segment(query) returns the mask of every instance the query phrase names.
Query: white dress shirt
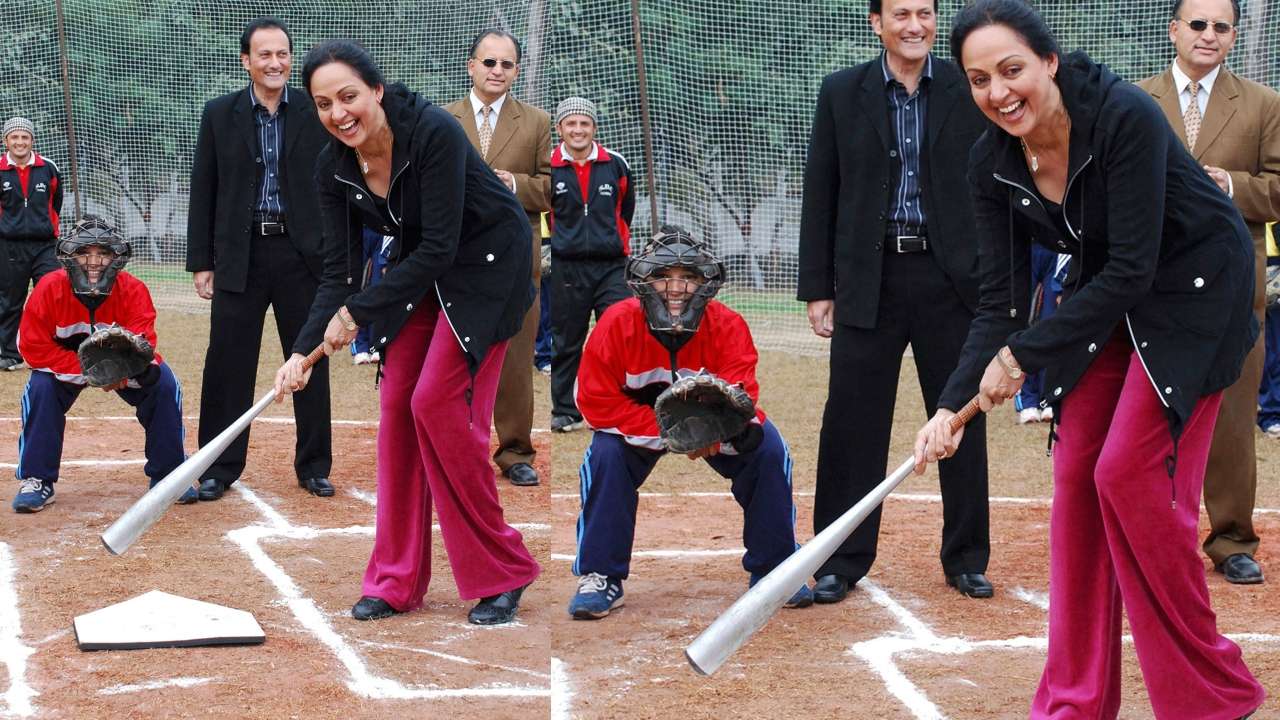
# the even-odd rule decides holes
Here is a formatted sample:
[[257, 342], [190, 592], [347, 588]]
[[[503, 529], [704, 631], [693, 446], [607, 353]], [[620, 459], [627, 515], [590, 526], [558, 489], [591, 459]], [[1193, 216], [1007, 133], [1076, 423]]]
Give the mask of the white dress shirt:
[[[1189, 89], [1190, 77], [1185, 74], [1175, 59], [1172, 65], [1172, 73], [1175, 87], [1177, 91], [1181, 111], [1184, 116], [1192, 99]], [[1199, 82], [1198, 92], [1195, 99], [1200, 111], [1201, 118], [1204, 118], [1211, 92], [1221, 69], [1221, 63], [1203, 77]], [[1234, 183], [1228, 174], [1228, 196], [1233, 197]]]
[[[477, 97], [473, 88], [469, 94], [469, 99], [472, 107], [477, 133], [483, 125], [485, 120], [483, 110], [485, 103]], [[490, 115], [491, 129], [496, 131], [499, 116], [507, 95], [505, 92], [504, 95], [489, 105], [490, 109]], [[513, 176], [508, 187], [514, 193], [516, 192], [515, 181]]]

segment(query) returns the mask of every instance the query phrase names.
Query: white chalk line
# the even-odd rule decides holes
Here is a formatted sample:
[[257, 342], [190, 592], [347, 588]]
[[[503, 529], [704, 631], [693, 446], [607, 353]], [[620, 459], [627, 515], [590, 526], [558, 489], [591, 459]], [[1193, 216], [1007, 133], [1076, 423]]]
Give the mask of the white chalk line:
[[0, 660], [8, 670], [9, 686], [3, 697], [4, 709], [0, 714], [24, 717], [34, 714], [32, 699], [39, 694], [26, 681], [27, 659], [36, 651], [22, 643], [21, 621], [15, 579], [15, 571], [11, 549], [7, 544], [0, 542]]
[[[376, 508], [377, 502], [376, 494], [365, 491], [358, 488], [352, 488], [347, 491], [352, 497]], [[551, 529], [549, 524], [541, 523], [511, 523], [510, 526], [523, 532], [547, 532]], [[440, 528], [438, 524], [433, 524], [432, 528], [434, 532], [439, 532]]]
[[[865, 579], [858, 584], [866, 590], [871, 600], [888, 610], [907, 632], [882, 636], [854, 644], [848, 652], [861, 658], [879, 674], [887, 689], [919, 720], [944, 720], [947, 716], [929, 699], [922, 689], [912, 683], [894, 661], [895, 654], [910, 652], [925, 652], [944, 655], [959, 655], [985, 649], [1008, 650], [1031, 649], [1041, 651], [1047, 650], [1047, 637], [1020, 636], [1006, 639], [975, 641], [957, 636], [939, 637], [932, 629], [873, 582]], [[1280, 643], [1280, 635], [1256, 633], [1226, 634], [1233, 642]], [[1017, 598], [1048, 609], [1047, 596], [1020, 588], [1014, 588], [1012, 592]], [[1122, 639], [1125, 644], [1132, 644], [1132, 635], [1125, 635]]]
[[1009, 591], [1011, 595], [1017, 599], [1039, 608], [1047, 613], [1049, 606], [1049, 601], [1048, 594], [1044, 592], [1039, 592], [1026, 589], [1019, 586], [1016, 586]]
[[[66, 420], [72, 422], [91, 422], [95, 421], [114, 422], [137, 422], [137, 418], [133, 416], [67, 416]], [[330, 425], [342, 427], [378, 427], [379, 421], [361, 420], [335, 419], [330, 421]], [[254, 423], [291, 425], [296, 423], [295, 418], [285, 417], [259, 417], [254, 420]], [[0, 422], [11, 423], [20, 423], [22, 418], [5, 416], [0, 418]], [[549, 428], [536, 427], [531, 429], [532, 433], [541, 434], [550, 432]], [[199, 416], [184, 416], [183, 420], [187, 422], [198, 423]]]
[[115, 695], [162, 689], [170, 687], [176, 687], [185, 689], [202, 685], [217, 681], [219, 678], [202, 678], [181, 677], [162, 680], [157, 680], [134, 684], [116, 685], [98, 690], [99, 695]]
[[551, 669], [551, 707], [550, 720], [572, 720], [572, 714], [571, 710], [573, 693], [565, 662], [553, 656], [550, 661]]
[[359, 644], [380, 649], [407, 652], [426, 655], [465, 665], [483, 667], [489, 667], [508, 672], [527, 675], [544, 680], [550, 680], [550, 674], [520, 667], [515, 667], [475, 660], [443, 652], [395, 643], [387, 643], [364, 640], [358, 640]]
[[[645, 498], [712, 498], [733, 499], [732, 493], [728, 492], [641, 492], [638, 497]], [[990, 497], [987, 502], [992, 505], [1018, 505], [1038, 507], [1049, 507], [1052, 501], [1048, 498]], [[888, 496], [888, 500], [900, 500], [913, 502], [942, 503], [941, 495], [917, 493], [895, 493]], [[550, 498], [579, 500], [581, 496], [577, 493], [552, 493]], [[1272, 508], [1254, 508], [1254, 514], [1271, 515], [1280, 514], [1280, 509]], [[814, 497], [813, 491], [793, 491], [793, 497]]]
[[[660, 550], [634, 551], [630, 556], [634, 558], [673, 559], [702, 558], [732, 556], [737, 557], [742, 556], [745, 552], [745, 548], [737, 549], [687, 550], [676, 550], [672, 549]], [[573, 561], [576, 556], [569, 554], [552, 553], [551, 560], [556, 561]]]
[[305, 539], [327, 534], [364, 532], [364, 527], [327, 530], [294, 525], [242, 483], [232, 486], [268, 520], [269, 525], [253, 525], [230, 531], [227, 536], [246, 553], [257, 570], [272, 582], [297, 620], [334, 654], [350, 675], [347, 685], [356, 695], [373, 699], [429, 699], [491, 697], [550, 697], [550, 687], [519, 686], [502, 683], [466, 688], [446, 688], [403, 684], [393, 679], [374, 674], [347, 640], [335, 631], [314, 601], [305, 596], [293, 580], [261, 547], [261, 540], [277, 537]]
[[[126, 459], [124, 460], [65, 460], [61, 461], [61, 466], [82, 467], [125, 466], [136, 466], [145, 465], [146, 459]], [[0, 468], [7, 469], [17, 469], [18, 465], [15, 463], [0, 463]]]

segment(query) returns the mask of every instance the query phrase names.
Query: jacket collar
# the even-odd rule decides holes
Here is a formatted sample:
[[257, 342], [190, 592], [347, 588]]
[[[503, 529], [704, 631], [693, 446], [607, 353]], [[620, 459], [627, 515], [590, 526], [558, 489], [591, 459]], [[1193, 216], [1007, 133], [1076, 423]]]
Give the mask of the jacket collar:
[[[18, 168], [17, 164], [13, 161], [8, 152], [0, 156], [0, 171], [14, 170]], [[33, 150], [31, 162], [25, 168], [41, 167], [46, 164], [45, 159], [38, 153]]]
[[[409, 152], [422, 114], [431, 107], [430, 103], [400, 83], [385, 86], [382, 105], [393, 135], [391, 176], [394, 180], [409, 163]], [[335, 138], [330, 141], [337, 152], [335, 172], [344, 181], [367, 188], [357, 162], [354, 150]]]
[[[563, 142], [556, 146], [551, 155], [551, 163], [552, 167], [563, 167], [571, 165], [574, 162]], [[611, 162], [612, 157], [604, 147], [598, 143], [594, 143], [592, 154], [587, 161], [589, 163], [604, 163]]]
[[[1095, 63], [1084, 53], [1079, 51], [1063, 56], [1056, 79], [1071, 122], [1068, 164], [1068, 182], [1091, 157], [1091, 147], [1099, 116], [1098, 110], [1110, 89], [1123, 81], [1103, 65]], [[1006, 178], [1030, 186], [1032, 179], [1018, 140], [995, 125], [989, 130], [995, 141], [995, 172]]]

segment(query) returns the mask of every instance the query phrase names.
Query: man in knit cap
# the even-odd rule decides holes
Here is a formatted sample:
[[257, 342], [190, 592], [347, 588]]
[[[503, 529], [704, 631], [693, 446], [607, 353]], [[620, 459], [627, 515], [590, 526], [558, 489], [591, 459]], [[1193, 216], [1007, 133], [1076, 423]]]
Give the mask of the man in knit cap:
[[62, 207], [63, 191], [59, 171], [54, 163], [34, 151], [34, 124], [26, 118], [15, 116], [5, 122], [1, 131], [6, 152], [0, 156], [0, 261], [0, 313], [0, 370], [20, 370], [27, 367], [18, 351], [16, 342], [21, 314], [28, 292], [43, 276], [59, 267], [55, 254], [55, 243], [59, 233], [59, 216]]
[[552, 151], [550, 197], [552, 208], [551, 256], [552, 400], [552, 432], [570, 432], [584, 427], [583, 418], [575, 403], [574, 386], [592, 311], [597, 319], [611, 304], [631, 296], [625, 281], [625, 265], [630, 252], [630, 224], [634, 209], [634, 191], [628, 162], [619, 154], [595, 142], [598, 114], [594, 103], [582, 97], [568, 97], [558, 105], [554, 120], [562, 142]]

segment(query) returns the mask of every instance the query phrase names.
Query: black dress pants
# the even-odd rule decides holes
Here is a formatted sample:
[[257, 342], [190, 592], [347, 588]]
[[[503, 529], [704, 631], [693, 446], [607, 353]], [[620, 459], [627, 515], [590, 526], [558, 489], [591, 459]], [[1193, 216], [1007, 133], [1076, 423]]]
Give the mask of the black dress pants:
[[574, 400], [574, 388], [582, 353], [593, 310], [597, 320], [604, 311], [615, 302], [632, 296], [625, 280], [625, 258], [601, 260], [572, 260], [557, 258], [552, 261], [551, 276], [551, 322], [553, 351], [551, 381], [552, 416], [568, 416], [578, 420], [583, 419]]
[[4, 261], [0, 273], [0, 357], [7, 359], [21, 359], [17, 346], [17, 338], [21, 315], [29, 289], [39, 282], [44, 275], [59, 268], [55, 253], [54, 240], [14, 240], [0, 239], [0, 261]]
[[[902, 355], [910, 343], [927, 414], [933, 416], [939, 396], [957, 363], [973, 316], [929, 252], [901, 254], [889, 252], [884, 261], [877, 328], [865, 329], [839, 324], [839, 309], [831, 346], [829, 392], [821, 428], [815, 498], [814, 532], [821, 531], [879, 484], [887, 474], [888, 455]], [[941, 560], [945, 575], [986, 572], [989, 555], [988, 484], [984, 416], [969, 422], [956, 455], [939, 463], [943, 518]], [[814, 575], [838, 574], [856, 581], [867, 574], [875, 559], [882, 509], [878, 507]], [[923, 417], [906, 425], [914, 432], [928, 417]]]
[[[309, 313], [318, 285], [287, 235], [263, 236], [254, 233], [251, 243], [251, 257], [245, 291], [236, 293], [215, 288], [211, 312], [210, 340], [204, 368], [199, 423], [199, 442], [202, 447], [253, 405], [264, 319], [269, 305], [274, 312], [284, 359], [286, 359]], [[326, 358], [315, 366], [305, 390], [291, 395], [296, 423], [295, 470], [299, 479], [328, 477], [331, 469], [330, 397], [328, 363]], [[204, 475], [230, 487], [244, 470], [250, 433], [248, 429], [235, 440]], [[274, 375], [265, 375], [261, 390], [265, 392]]]

